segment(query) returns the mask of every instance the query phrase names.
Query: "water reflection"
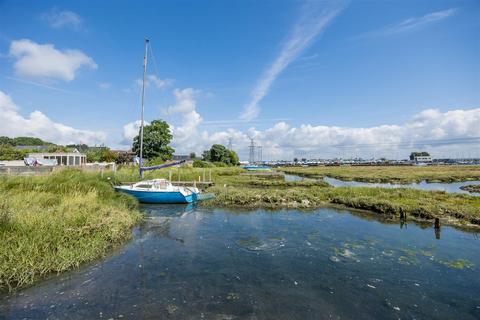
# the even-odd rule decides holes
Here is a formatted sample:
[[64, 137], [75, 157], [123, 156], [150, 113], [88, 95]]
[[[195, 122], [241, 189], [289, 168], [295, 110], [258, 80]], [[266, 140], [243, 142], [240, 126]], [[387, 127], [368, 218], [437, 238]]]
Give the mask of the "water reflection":
[[136, 319], [289, 319], [353, 318], [357, 319], [386, 318], [451, 318], [474, 319], [480, 317], [478, 265], [480, 267], [479, 242], [474, 235], [443, 226], [441, 239], [436, 240], [433, 226], [377, 220], [360, 212], [324, 208], [310, 212], [291, 210], [272, 212], [260, 210], [252, 212], [200, 209], [193, 206], [145, 206], [146, 221], [134, 231], [134, 240], [114, 255], [96, 263], [45, 281], [33, 287], [0, 299], [0, 319], [46, 318], [53, 319], [129, 318]]

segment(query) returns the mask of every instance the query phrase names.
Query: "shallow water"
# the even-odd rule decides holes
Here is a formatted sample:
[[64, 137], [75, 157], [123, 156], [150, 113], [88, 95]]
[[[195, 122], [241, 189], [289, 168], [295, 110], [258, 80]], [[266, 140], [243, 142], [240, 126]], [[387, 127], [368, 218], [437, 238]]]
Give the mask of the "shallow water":
[[[444, 191], [450, 193], [459, 193], [480, 196], [480, 193], [471, 193], [467, 191], [460, 189], [460, 187], [468, 185], [479, 185], [480, 181], [466, 181], [462, 182], [442, 183], [428, 183], [425, 181], [418, 183], [403, 184], [381, 183], [375, 183], [352, 181], [345, 181], [329, 177], [324, 177], [322, 180], [335, 187], [351, 186], [352, 187], [369, 187], [392, 188], [408, 188], [424, 190], [431, 191]], [[285, 181], [291, 181], [314, 180], [296, 175], [289, 175], [285, 174]]]
[[135, 230], [133, 240], [123, 248], [105, 259], [68, 273], [53, 277], [12, 295], [0, 297], [0, 319], [95, 319], [338, 319], [392, 319], [403, 318], [480, 319], [480, 247], [480, 241], [476, 235], [445, 227], [437, 235], [431, 227], [423, 228], [413, 224], [401, 225], [378, 221], [359, 213], [324, 208], [309, 212], [295, 210], [271, 212], [261, 210], [250, 212], [236, 212], [220, 209], [198, 209], [193, 206], [143, 206], [148, 217], [143, 225]]

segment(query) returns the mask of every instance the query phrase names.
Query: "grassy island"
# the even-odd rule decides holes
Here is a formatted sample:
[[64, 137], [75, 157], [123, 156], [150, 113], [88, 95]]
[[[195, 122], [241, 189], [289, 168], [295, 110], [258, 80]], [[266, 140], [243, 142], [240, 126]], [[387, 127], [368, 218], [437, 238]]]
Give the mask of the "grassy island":
[[467, 191], [471, 193], [480, 193], [480, 185], [467, 185], [465, 186], [459, 187], [463, 190]]
[[286, 173], [291, 174], [314, 178], [322, 178], [326, 176], [346, 181], [353, 181], [379, 183], [395, 183], [404, 184], [423, 181], [432, 182], [450, 182], [480, 180], [480, 166], [319, 166], [315, 167], [287, 167], [279, 169]]

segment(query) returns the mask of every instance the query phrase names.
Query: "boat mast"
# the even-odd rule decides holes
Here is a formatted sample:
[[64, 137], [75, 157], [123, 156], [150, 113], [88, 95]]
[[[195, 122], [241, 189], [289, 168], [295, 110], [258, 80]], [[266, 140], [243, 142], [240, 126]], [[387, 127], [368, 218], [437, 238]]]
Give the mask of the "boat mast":
[[147, 59], [148, 49], [149, 39], [145, 39], [145, 52], [144, 56], [143, 73], [142, 91], [141, 108], [141, 116], [140, 137], [140, 151], [139, 168], [139, 172], [140, 178], [143, 178], [143, 173], [142, 169], [143, 161], [143, 144], [144, 122], [144, 110], [145, 88], [146, 77], [147, 65]]

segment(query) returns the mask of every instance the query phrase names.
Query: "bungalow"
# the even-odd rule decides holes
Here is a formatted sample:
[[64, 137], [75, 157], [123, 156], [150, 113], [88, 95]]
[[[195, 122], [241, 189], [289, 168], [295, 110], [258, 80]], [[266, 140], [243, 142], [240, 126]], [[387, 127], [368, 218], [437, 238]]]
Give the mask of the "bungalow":
[[87, 161], [86, 160], [86, 155], [78, 152], [57, 152], [53, 153], [29, 153], [28, 156], [30, 158], [34, 158], [38, 160], [44, 159], [57, 160], [57, 165], [68, 166], [78, 166], [85, 165]]

